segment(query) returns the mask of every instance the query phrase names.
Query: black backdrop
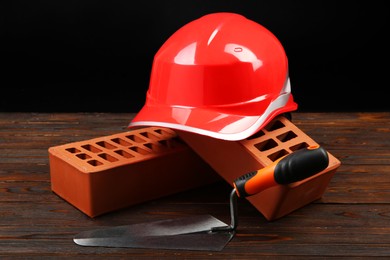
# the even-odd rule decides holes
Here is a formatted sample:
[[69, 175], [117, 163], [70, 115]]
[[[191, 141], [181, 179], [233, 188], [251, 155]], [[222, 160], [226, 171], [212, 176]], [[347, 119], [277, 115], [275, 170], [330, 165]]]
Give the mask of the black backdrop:
[[367, 111], [390, 110], [387, 94], [389, 86], [389, 9], [387, 1], [290, 1], [284, 0], [260, 1], [203, 0], [127, 1], [90, 1], [84, 0], [28, 1], [10, 0], [0, 3], [1, 73], [1, 90], [0, 111], [63, 112], [137, 112], [143, 105], [154, 55], [167, 38], [183, 25], [207, 13], [227, 11], [239, 13], [265, 26], [277, 36], [285, 48], [289, 61], [292, 90], [299, 111]]

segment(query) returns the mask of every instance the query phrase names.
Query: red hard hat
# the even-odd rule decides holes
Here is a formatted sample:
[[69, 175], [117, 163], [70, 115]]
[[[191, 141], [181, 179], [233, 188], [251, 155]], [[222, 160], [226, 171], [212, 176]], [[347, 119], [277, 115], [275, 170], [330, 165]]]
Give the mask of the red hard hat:
[[209, 14], [187, 24], [178, 30], [163, 44], [154, 57], [150, 81], [144, 106], [130, 123], [128, 127], [139, 126], [157, 126], [186, 131], [226, 140], [242, 140], [252, 135], [262, 128], [277, 115], [297, 109], [297, 105], [293, 100], [290, 90], [290, 85], [288, 73], [288, 62], [283, 46], [271, 32], [261, 25], [238, 14], [221, 12]]

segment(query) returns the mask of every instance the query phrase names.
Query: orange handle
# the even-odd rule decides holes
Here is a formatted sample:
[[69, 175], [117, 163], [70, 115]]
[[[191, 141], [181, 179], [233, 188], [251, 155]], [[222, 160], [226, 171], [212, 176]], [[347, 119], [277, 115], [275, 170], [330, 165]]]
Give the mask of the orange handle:
[[248, 173], [236, 179], [233, 184], [237, 194], [240, 197], [247, 197], [258, 193], [270, 187], [281, 184], [288, 184], [305, 179], [327, 168], [329, 160], [327, 151], [321, 147], [317, 146], [312, 146], [298, 150], [281, 158], [264, 168], [259, 170]]

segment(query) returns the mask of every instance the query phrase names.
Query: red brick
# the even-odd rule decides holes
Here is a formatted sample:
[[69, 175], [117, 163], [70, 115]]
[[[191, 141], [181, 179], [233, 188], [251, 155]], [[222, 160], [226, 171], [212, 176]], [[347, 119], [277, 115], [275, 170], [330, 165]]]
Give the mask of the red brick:
[[[284, 155], [291, 153], [296, 150], [313, 145], [319, 145], [313, 139], [308, 136], [285, 117], [281, 116], [269, 123], [266, 127], [247, 139], [239, 141], [227, 141], [181, 131], [176, 131], [183, 141], [184, 141], [207, 162], [224, 179], [232, 185], [234, 180], [243, 174], [263, 168]], [[340, 161], [328, 152], [329, 158], [329, 164], [327, 168], [319, 173], [307, 179], [288, 185], [278, 185], [265, 190], [257, 194], [247, 198], [268, 220], [274, 220], [284, 216], [322, 197], [331, 179], [340, 165]]]
[[155, 127], [144, 128], [97, 138], [55, 146], [48, 149], [49, 154], [51, 185], [52, 191], [87, 215], [93, 217], [122, 208], [211, 183], [221, 179], [210, 166], [206, 163], [183, 142], [178, 137], [176, 133], [170, 129]]

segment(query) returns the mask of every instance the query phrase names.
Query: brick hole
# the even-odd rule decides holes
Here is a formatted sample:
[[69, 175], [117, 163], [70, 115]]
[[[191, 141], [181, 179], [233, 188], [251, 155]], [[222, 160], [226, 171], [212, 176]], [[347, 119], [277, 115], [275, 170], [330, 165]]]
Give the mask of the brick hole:
[[132, 141], [137, 143], [141, 143], [145, 142], [145, 140], [137, 135], [127, 135], [126, 138], [130, 139]]
[[126, 158], [130, 158], [134, 157], [134, 155], [130, 155], [132, 154], [126, 152], [122, 150], [117, 150], [114, 152], [121, 156]]
[[155, 152], [160, 152], [166, 149], [166, 146], [164, 146], [159, 143], [160, 144], [152, 143], [146, 143], [148, 144], [144, 144], [144, 146]]
[[65, 150], [71, 153], [78, 153], [81, 151], [76, 148], [72, 147], [73, 148], [68, 148]]
[[276, 120], [272, 122], [265, 126], [265, 129], [269, 131], [273, 131], [284, 127], [286, 126], [280, 121]]
[[180, 147], [181, 145], [185, 145], [185, 143], [182, 139], [177, 136], [174, 137], [169, 139], [166, 139], [158, 141], [158, 143], [170, 149], [177, 147]]
[[142, 154], [144, 155], [149, 153], [148, 151], [137, 146], [132, 146], [134, 147], [130, 147], [129, 149], [137, 153]]
[[88, 161], [89, 164], [93, 166], [99, 166], [103, 164], [103, 163], [97, 160], [92, 160]]
[[166, 131], [162, 129], [154, 129], [153, 131], [156, 133], [161, 135], [166, 134], [171, 134]]
[[79, 153], [81, 154], [77, 154], [76, 156], [81, 159], [84, 160], [89, 159], [92, 157], [84, 153]]
[[173, 138], [166, 140], [169, 141], [170, 146], [172, 147], [177, 145], [178, 144], [183, 144], [184, 146], [185, 142], [182, 139], [177, 136], [173, 137]]
[[280, 141], [285, 142], [297, 137], [297, 136], [293, 131], [289, 131], [285, 133], [278, 136], [277, 137]]
[[149, 139], [154, 140], [159, 140], [159, 138], [155, 135], [149, 132], [143, 132], [139, 134], [141, 134], [141, 135]]
[[169, 141], [167, 140], [159, 140], [161, 141], [157, 141], [162, 145], [168, 147], [169, 145]]
[[269, 139], [267, 140], [266, 140], [262, 142], [258, 143], [254, 145], [259, 151], [264, 151], [268, 150], [277, 146], [277, 144], [273, 139]]
[[303, 142], [304, 143], [300, 143], [296, 145], [290, 147], [291, 152], [292, 151], [294, 151], [304, 148], [309, 147], [309, 145], [307, 143]]
[[117, 148], [117, 147], [109, 143], [104, 141], [99, 141], [101, 142], [97, 142], [96, 144], [102, 147], [109, 149], [113, 149]]
[[97, 148], [96, 147], [89, 144], [81, 146], [83, 148], [94, 153], [98, 153], [102, 151], [101, 150]]
[[158, 141], [158, 143], [167, 148], [171, 148], [175, 146], [174, 145], [171, 140], [162, 140]]
[[247, 140], [250, 140], [258, 138], [264, 135], [264, 132], [260, 130], [260, 131], [257, 132], [251, 136], [248, 137]]
[[173, 140], [181, 144], [185, 144], [185, 143], [182, 139], [178, 137], [171, 138], [173, 139]]
[[287, 151], [283, 149], [283, 150], [278, 151], [273, 153], [269, 155], [268, 154], [268, 158], [272, 161], [275, 161], [281, 157], [288, 154], [288, 152]]
[[113, 141], [113, 142], [123, 146], [130, 146], [130, 143], [125, 141], [126, 140], [124, 140], [120, 138], [114, 138], [110, 140]]
[[99, 157], [104, 158], [102, 159], [106, 160], [110, 162], [114, 162], [119, 160], [118, 159], [108, 154], [104, 153], [100, 154], [99, 153]]

